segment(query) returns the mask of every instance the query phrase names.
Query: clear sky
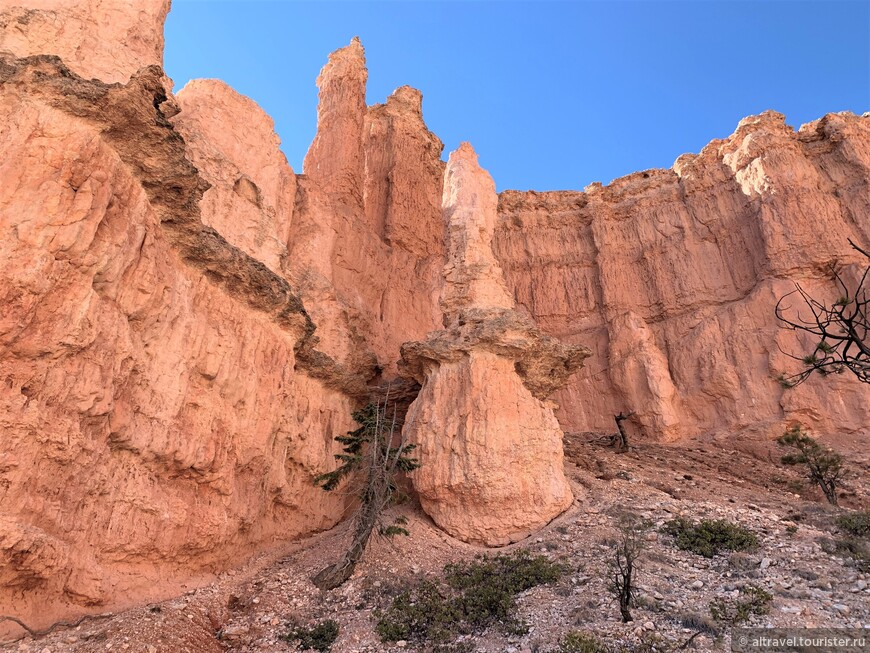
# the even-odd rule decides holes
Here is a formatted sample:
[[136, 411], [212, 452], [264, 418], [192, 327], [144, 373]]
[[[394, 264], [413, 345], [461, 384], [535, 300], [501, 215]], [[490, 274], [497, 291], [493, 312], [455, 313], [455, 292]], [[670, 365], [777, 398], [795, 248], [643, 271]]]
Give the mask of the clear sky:
[[742, 117], [771, 108], [784, 113], [794, 127], [833, 111], [870, 112], [870, 1], [670, 0], [623, 2], [461, 0], [356, 2], [331, 1], [175, 0], [166, 27], [165, 68], [179, 89], [190, 78], [216, 76], [259, 103], [273, 117], [289, 162], [298, 173], [316, 128], [316, 77], [328, 54], [359, 35], [367, 51], [369, 104], [381, 102], [396, 88], [407, 83], [424, 92], [424, 120], [445, 143], [445, 155], [465, 139], [472, 143], [500, 189], [581, 189], [593, 180], [605, 182], [640, 169], [670, 166], [681, 153], [698, 151], [712, 139], [728, 136]]

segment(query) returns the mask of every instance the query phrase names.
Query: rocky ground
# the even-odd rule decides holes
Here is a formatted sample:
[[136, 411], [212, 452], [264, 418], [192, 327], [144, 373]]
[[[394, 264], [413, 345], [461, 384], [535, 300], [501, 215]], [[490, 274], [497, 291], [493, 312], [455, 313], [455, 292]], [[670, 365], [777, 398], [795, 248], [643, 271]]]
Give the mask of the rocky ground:
[[[527, 635], [510, 637], [495, 629], [467, 639], [471, 650], [492, 653], [550, 652], [565, 633], [577, 630], [595, 633], [601, 641], [635, 650], [675, 651], [710, 620], [710, 601], [739, 597], [739, 588], [749, 582], [774, 596], [768, 614], [753, 616], [750, 623], [762, 626], [870, 628], [870, 577], [847, 555], [833, 552], [832, 543], [840, 536], [833, 520], [841, 512], [822, 502], [819, 493], [802, 481], [797, 470], [779, 465], [775, 446], [742, 445], [738, 442], [695, 442], [682, 446], [640, 445], [621, 455], [586, 433], [566, 436], [566, 466], [578, 499], [570, 510], [534, 536], [501, 551], [524, 547], [563, 563], [567, 571], [557, 583], [531, 589], [519, 597], [520, 615], [531, 625]], [[348, 535], [347, 524], [291, 545], [274, 558], [261, 557], [212, 584], [167, 601], [61, 628], [41, 638], [28, 637], [0, 646], [0, 650], [42, 653], [124, 651], [132, 653], [260, 653], [298, 650], [295, 644], [282, 640], [289, 623], [308, 624], [332, 618], [341, 625], [334, 653], [424, 650], [407, 641], [385, 646], [373, 631], [374, 613], [389, 606], [390, 598], [420, 577], [438, 577], [446, 563], [483, 552], [441, 533], [412, 503], [396, 509], [408, 517], [411, 536], [375, 541], [352, 579], [337, 591], [319, 592], [307, 579], [339, 555]], [[659, 527], [677, 515], [693, 518], [724, 518], [756, 532], [761, 546], [751, 553], [732, 553], [708, 559], [676, 548], [670, 536], [649, 529], [639, 575], [640, 595], [633, 622], [622, 624], [617, 606], [606, 592], [604, 576], [618, 517], [628, 509]], [[870, 509], [868, 453], [846, 451], [850, 474], [842, 501], [845, 509]], [[695, 637], [687, 648], [702, 651], [730, 651], [727, 631], [717, 638], [706, 632]]]

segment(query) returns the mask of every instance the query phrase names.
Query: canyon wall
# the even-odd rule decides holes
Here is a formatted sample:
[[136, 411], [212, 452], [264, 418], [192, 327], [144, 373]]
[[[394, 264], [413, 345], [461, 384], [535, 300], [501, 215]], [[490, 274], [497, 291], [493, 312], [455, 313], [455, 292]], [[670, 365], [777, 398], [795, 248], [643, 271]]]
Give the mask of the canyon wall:
[[[365, 56], [358, 40], [334, 54], [322, 74], [318, 134], [308, 158], [313, 174], [296, 176], [283, 155], [271, 121], [257, 105], [217, 80], [194, 80], [175, 96], [160, 67], [166, 0], [0, 3], [0, 103], [3, 107], [0, 218], [0, 299], [6, 309], [0, 321], [0, 506], [0, 610], [39, 628], [61, 617], [165, 596], [270, 546], [333, 525], [345, 512], [344, 497], [326, 494], [312, 483], [316, 475], [334, 468], [335, 436], [352, 428], [351, 412], [393, 379], [400, 344], [438, 325], [436, 277], [443, 265], [440, 142], [423, 125], [420, 92], [401, 87], [382, 105], [365, 107]], [[394, 380], [407, 395], [415, 384]]]
[[6, 309], [0, 322], [0, 429], [3, 433], [0, 473], [3, 514], [0, 523], [0, 611], [38, 625], [71, 608], [84, 609], [175, 591], [193, 576], [222, 568], [261, 546], [335, 524], [342, 511], [342, 501], [315, 488], [312, 479], [333, 465], [334, 437], [349, 428], [353, 400], [296, 369], [296, 349], [312, 334], [313, 324], [287, 283], [199, 221], [199, 200], [205, 185], [185, 157], [184, 144], [159, 109], [164, 81], [155, 67], [141, 70], [127, 86], [108, 86], [72, 76], [56, 58], [0, 59], [0, 104], [7, 119], [0, 133], [5, 158], [2, 164], [0, 297]]
[[636, 437], [670, 440], [713, 433], [738, 433], [745, 430], [777, 435], [786, 420], [800, 420], [828, 439], [866, 433], [870, 422], [870, 389], [848, 374], [812, 378], [797, 388], [785, 390], [775, 378], [800, 369], [800, 364], [782, 352], [802, 355], [815, 346], [778, 327], [774, 314], [776, 300], [800, 284], [817, 298], [831, 300], [836, 297], [827, 266], [836, 260], [852, 271], [866, 267], [866, 259], [849, 247], [849, 238], [866, 247], [870, 240], [870, 118], [834, 113], [795, 131], [775, 112], [743, 119], [732, 136], [709, 144], [699, 155], [680, 156], [672, 170], [649, 170], [618, 179], [606, 186], [594, 183], [583, 192], [501, 192], [494, 248], [513, 293], [545, 332], [565, 341], [585, 344], [594, 350], [584, 370], [553, 397], [560, 404], [559, 419], [565, 431], [614, 431], [613, 415], [634, 411], [631, 428]]
[[[834, 259], [855, 270], [861, 263], [846, 242], [870, 243], [870, 119], [835, 113], [794, 132], [773, 112], [742, 121], [734, 135], [678, 160], [673, 169], [642, 172], [581, 192], [495, 194], [491, 183], [458, 182], [459, 177], [490, 179], [465, 152], [446, 180], [441, 141], [425, 127], [420, 91], [401, 86], [380, 105], [365, 106], [365, 52], [357, 39], [333, 54], [320, 74], [317, 135], [298, 175], [288, 165], [269, 116], [219, 80], [193, 80], [176, 95], [160, 67], [167, 0], [0, 0], [0, 147], [0, 302], [0, 610], [39, 628], [58, 618], [164, 596], [270, 546], [335, 524], [347, 506], [314, 486], [313, 477], [334, 467], [335, 436], [351, 428], [350, 411], [389, 389], [411, 402], [408, 434], [421, 444], [423, 466], [416, 481], [423, 505], [447, 530], [464, 539], [495, 544], [520, 538], [567, 506], [572, 496], [560, 472], [559, 430], [613, 432], [613, 414], [633, 411], [633, 437], [668, 440], [725, 433], [775, 434], [792, 418], [828, 433], [867, 434], [869, 390], [843, 374], [784, 391], [774, 379], [796, 365], [778, 350], [803, 349], [774, 322], [773, 304], [798, 281], [821, 297], [833, 297], [825, 268]], [[553, 481], [547, 488], [534, 485], [542, 473]]]

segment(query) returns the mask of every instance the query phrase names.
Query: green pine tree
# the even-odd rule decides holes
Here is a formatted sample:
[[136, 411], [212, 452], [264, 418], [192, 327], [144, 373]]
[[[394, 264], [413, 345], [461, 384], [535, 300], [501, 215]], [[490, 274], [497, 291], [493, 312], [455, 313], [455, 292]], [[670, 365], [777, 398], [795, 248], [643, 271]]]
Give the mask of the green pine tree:
[[334, 456], [341, 464], [335, 470], [316, 476], [315, 483], [326, 491], [334, 491], [346, 481], [349, 491], [357, 493], [359, 504], [354, 516], [354, 536], [350, 547], [339, 562], [320, 571], [312, 580], [322, 589], [331, 589], [339, 586], [349, 578], [362, 555], [373, 531], [377, 528], [379, 534], [386, 536], [401, 534], [408, 535], [404, 518], [399, 518], [389, 525], [382, 524], [382, 512], [393, 500], [397, 491], [395, 480], [398, 472], [411, 472], [420, 466], [419, 461], [411, 455], [416, 445], [404, 442], [397, 426], [396, 407], [392, 406], [392, 415], [388, 418], [388, 398], [383, 404], [371, 403], [351, 415], [360, 427], [334, 439], [342, 444], [343, 452]]

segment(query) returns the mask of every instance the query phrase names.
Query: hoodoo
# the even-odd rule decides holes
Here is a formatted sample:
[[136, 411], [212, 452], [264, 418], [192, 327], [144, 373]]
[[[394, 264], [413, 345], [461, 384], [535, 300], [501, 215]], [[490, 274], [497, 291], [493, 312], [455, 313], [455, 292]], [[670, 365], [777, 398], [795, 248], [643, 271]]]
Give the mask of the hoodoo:
[[432, 333], [426, 341], [407, 343], [402, 347], [404, 369], [422, 384], [422, 391], [409, 409], [405, 430], [409, 440], [418, 444], [423, 465], [411, 475], [424, 509], [443, 529], [464, 540], [499, 546], [522, 538], [565, 510], [572, 503], [572, 493], [563, 472], [562, 430], [546, 397], [580, 367], [590, 352], [583, 346], [562, 344], [538, 331], [531, 319], [517, 311], [490, 246], [497, 221], [497, 197], [492, 177], [478, 165], [477, 155], [466, 142], [450, 155], [445, 176], [443, 210], [447, 228], [448, 250], [440, 297], [446, 329]]
[[279, 544], [335, 526], [346, 515], [346, 499], [317, 489], [312, 480], [335, 468], [336, 438], [354, 427], [351, 414], [388, 383], [400, 384], [409, 402], [404, 434], [417, 444], [421, 467], [410, 475], [422, 507], [446, 533], [474, 544], [501, 545], [522, 539], [565, 511], [584, 490], [564, 474], [562, 435], [613, 432], [613, 415], [632, 414], [625, 424], [635, 442], [673, 447], [691, 438], [719, 451], [740, 441], [749, 448], [768, 442], [795, 420], [863, 451], [870, 428], [870, 387], [845, 374], [815, 378], [787, 391], [776, 380], [806, 343], [778, 327], [773, 306], [798, 283], [821, 301], [836, 302], [831, 263], [853, 280], [867, 263], [848, 243], [870, 248], [870, 117], [832, 113], [795, 130], [775, 111], [745, 118], [732, 135], [677, 160], [672, 169], [643, 171], [582, 191], [499, 193], [467, 143], [442, 162], [443, 143], [425, 126], [421, 92], [401, 86], [380, 104], [366, 106], [366, 54], [358, 38], [332, 54], [319, 75], [318, 130], [299, 175], [287, 163], [271, 120], [259, 106], [218, 80], [193, 80], [176, 94], [162, 67], [163, 27], [170, 0], [0, 0], [0, 506], [0, 611], [39, 629], [63, 619], [173, 596]]

